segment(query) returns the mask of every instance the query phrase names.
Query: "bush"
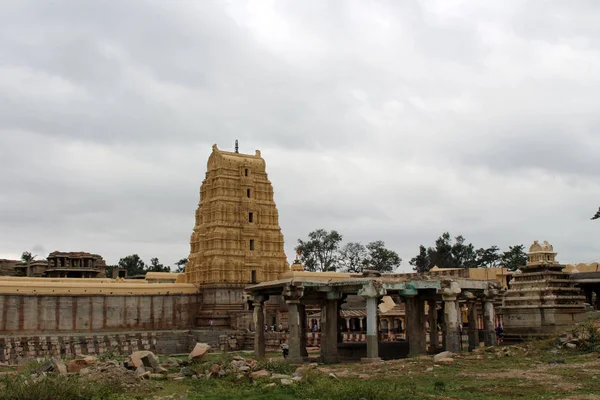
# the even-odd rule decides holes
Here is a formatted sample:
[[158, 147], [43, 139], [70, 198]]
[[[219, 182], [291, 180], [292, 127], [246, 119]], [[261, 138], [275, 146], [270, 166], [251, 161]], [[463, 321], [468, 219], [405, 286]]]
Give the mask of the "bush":
[[589, 321], [580, 324], [575, 327], [572, 332], [573, 336], [579, 340], [579, 348], [584, 351], [600, 352], [600, 333], [599, 328], [593, 321]]
[[289, 375], [293, 374], [295, 370], [295, 367], [283, 360], [275, 360], [270, 359], [259, 362], [257, 368], [260, 369], [264, 369], [273, 373]]
[[7, 376], [0, 378], [0, 400], [54, 400], [58, 399], [65, 400], [98, 400], [110, 398], [117, 393], [118, 387], [110, 386], [106, 383], [83, 381], [76, 377], [54, 376], [41, 377], [36, 379], [22, 375], [16, 376]]

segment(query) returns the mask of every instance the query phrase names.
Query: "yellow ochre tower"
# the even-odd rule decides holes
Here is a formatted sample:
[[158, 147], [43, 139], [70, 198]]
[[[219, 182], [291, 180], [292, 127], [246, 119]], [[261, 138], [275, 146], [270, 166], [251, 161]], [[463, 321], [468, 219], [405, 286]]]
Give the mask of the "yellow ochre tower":
[[215, 143], [207, 163], [207, 172], [200, 189], [200, 200], [195, 216], [195, 225], [190, 241], [191, 250], [185, 272], [186, 282], [200, 285], [203, 305], [200, 314], [200, 325], [206, 325], [209, 319], [213, 319], [215, 324], [231, 326], [235, 321], [224, 317], [232, 311], [243, 311], [245, 303], [243, 288], [253, 283], [278, 279], [279, 274], [289, 270], [284, 250], [284, 241], [278, 221], [278, 213], [273, 197], [273, 187], [267, 176], [265, 162], [258, 150], [252, 155], [238, 153], [237, 140], [235, 152], [221, 151]]

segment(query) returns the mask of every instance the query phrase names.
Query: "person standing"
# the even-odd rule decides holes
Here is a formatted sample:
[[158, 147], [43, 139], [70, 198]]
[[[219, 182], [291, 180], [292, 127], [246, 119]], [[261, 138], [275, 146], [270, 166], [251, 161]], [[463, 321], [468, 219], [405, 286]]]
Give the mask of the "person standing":
[[212, 318], [209, 322], [210, 329], [212, 332], [213, 328], [213, 322]]

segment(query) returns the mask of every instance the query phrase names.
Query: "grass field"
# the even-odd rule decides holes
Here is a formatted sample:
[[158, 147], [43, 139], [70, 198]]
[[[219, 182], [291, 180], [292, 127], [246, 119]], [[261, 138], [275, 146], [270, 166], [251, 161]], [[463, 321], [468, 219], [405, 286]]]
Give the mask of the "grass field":
[[[53, 376], [36, 383], [25, 372], [17, 376], [0, 377], [3, 387], [0, 391], [0, 400], [61, 399], [69, 400], [106, 399], [120, 400], [133, 399], [172, 399], [176, 400], [213, 399], [268, 399], [278, 400], [293, 399], [371, 400], [402, 399], [558, 399], [581, 400], [600, 399], [600, 359], [597, 352], [582, 352], [575, 350], [559, 349], [546, 343], [539, 342], [459, 354], [451, 365], [437, 365], [430, 356], [370, 364], [351, 363], [320, 366], [300, 382], [285, 387], [271, 379], [253, 380], [245, 377], [238, 380], [234, 374], [223, 378], [147, 381], [144, 385], [132, 387], [104, 382], [100, 375], [96, 381], [83, 380], [77, 376], [67, 377]], [[294, 368], [283, 363], [278, 354], [272, 354], [272, 363], [264, 362], [260, 366], [278, 373], [291, 374]], [[205, 364], [226, 362], [230, 355], [211, 355]]]

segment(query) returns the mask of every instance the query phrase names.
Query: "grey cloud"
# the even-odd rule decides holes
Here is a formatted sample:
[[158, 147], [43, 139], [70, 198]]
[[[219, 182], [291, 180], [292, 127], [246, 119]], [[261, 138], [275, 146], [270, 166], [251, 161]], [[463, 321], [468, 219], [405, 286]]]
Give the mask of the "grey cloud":
[[479, 247], [495, 244], [502, 246], [547, 239], [554, 243], [561, 261], [592, 261], [600, 252], [589, 216], [600, 199], [597, 120], [600, 54], [597, 2], [511, 1], [493, 3], [316, 1], [312, 2], [276, 2], [264, 8], [258, 2], [99, 2], [5, 1], [0, 26], [0, 258], [30, 248], [93, 251], [104, 255], [111, 264], [133, 251], [169, 263], [186, 256], [200, 186], [212, 143], [230, 149], [238, 138], [244, 153], [262, 149], [274, 187], [288, 254], [291, 258], [296, 240], [315, 228], [337, 229], [349, 240], [383, 240], [401, 255], [405, 269], [420, 244], [430, 245], [443, 230], [462, 235]]

